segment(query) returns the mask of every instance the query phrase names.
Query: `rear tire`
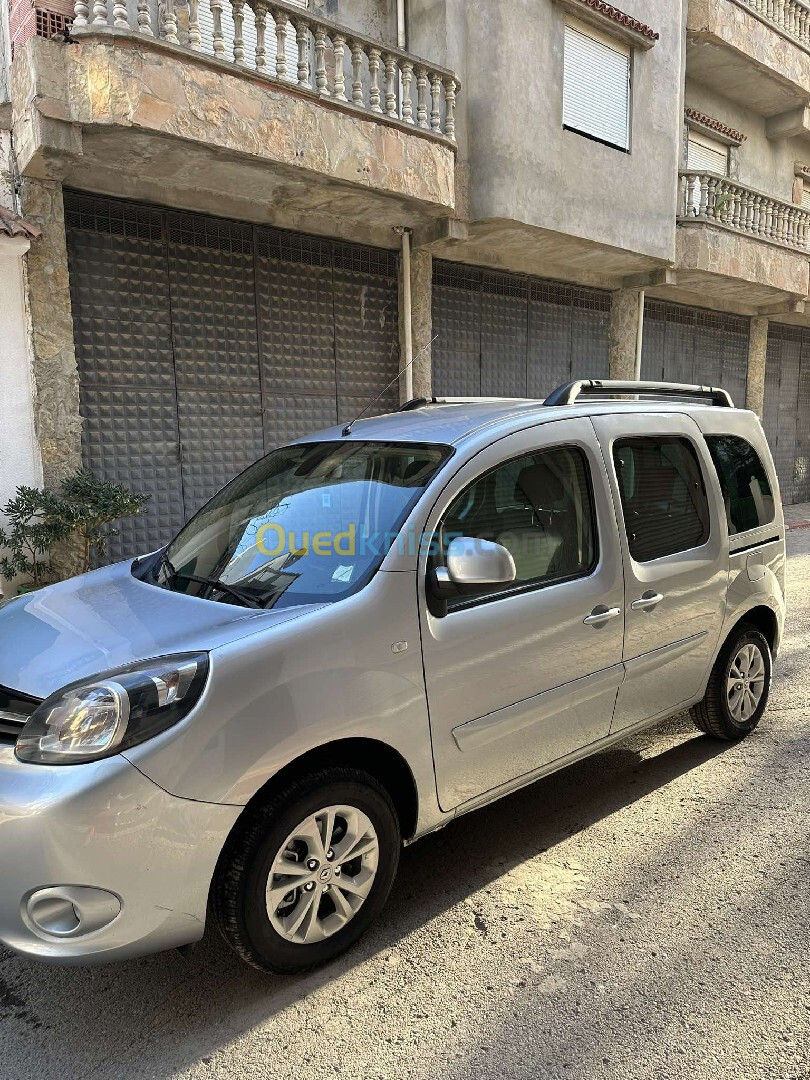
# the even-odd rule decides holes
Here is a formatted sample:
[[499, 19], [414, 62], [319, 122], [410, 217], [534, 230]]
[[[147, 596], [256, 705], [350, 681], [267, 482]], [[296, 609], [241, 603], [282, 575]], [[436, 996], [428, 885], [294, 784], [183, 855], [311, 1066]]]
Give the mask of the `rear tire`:
[[293, 974], [327, 963], [351, 946], [361, 936], [386, 903], [397, 869], [401, 846], [400, 826], [392, 801], [383, 786], [370, 774], [350, 768], [331, 768], [309, 774], [282, 787], [267, 804], [246, 812], [231, 834], [220, 857], [212, 888], [213, 907], [221, 933], [241, 958], [256, 968], [278, 974]]
[[740, 740], [754, 730], [766, 708], [771, 684], [772, 662], [770, 648], [763, 634], [750, 623], [740, 623], [730, 635], [720, 652], [713, 668], [703, 700], [690, 708], [693, 721], [700, 730], [711, 737], [728, 741]]

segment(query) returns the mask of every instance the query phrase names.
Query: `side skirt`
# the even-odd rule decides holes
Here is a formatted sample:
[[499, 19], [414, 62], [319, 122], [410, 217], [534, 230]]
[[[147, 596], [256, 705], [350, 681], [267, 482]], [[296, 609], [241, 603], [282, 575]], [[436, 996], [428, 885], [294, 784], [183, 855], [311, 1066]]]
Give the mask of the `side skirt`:
[[609, 734], [603, 738], [552, 762], [531, 773], [522, 776], [461, 805], [453, 811], [448, 812], [444, 820], [404, 842], [404, 846], [408, 846], [424, 836], [438, 831], [457, 818], [495, 802], [500, 799], [556, 772], [604, 750], [639, 732], [652, 727], [670, 717], [684, 711], [703, 697], [702, 693], [681, 703], [675, 708]]

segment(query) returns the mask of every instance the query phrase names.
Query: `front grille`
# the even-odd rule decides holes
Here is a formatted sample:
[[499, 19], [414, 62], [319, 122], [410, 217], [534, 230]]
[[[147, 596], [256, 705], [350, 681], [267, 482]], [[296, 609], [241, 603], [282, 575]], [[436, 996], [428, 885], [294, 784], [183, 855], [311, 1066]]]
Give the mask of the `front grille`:
[[0, 686], [0, 743], [14, 743], [27, 720], [38, 704], [38, 700], [22, 693]]

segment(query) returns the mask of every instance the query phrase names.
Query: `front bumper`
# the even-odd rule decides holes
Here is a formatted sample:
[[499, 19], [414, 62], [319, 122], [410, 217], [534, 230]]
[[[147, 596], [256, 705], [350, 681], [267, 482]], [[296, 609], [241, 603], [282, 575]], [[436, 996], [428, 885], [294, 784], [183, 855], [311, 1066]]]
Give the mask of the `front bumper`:
[[[221, 848], [242, 807], [191, 801], [168, 794], [119, 756], [86, 765], [42, 766], [18, 763], [11, 746], [0, 745], [0, 942], [25, 955], [50, 962], [82, 964], [113, 961], [194, 942], [203, 936], [209, 886]], [[101, 897], [113, 897], [111, 911], [121, 911], [97, 929], [90, 918], [87, 930], [60, 927], [57, 933], [46, 932], [32, 921], [30, 898], [47, 888], [77, 889], [76, 896], [92, 896], [87, 890], [104, 890]]]

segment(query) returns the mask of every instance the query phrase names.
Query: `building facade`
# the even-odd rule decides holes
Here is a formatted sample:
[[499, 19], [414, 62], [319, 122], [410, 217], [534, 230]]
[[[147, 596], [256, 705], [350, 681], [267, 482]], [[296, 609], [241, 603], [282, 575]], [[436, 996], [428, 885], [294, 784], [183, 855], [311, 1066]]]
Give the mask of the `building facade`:
[[[279, 442], [356, 414], [415, 356], [398, 394], [542, 396], [573, 376], [645, 377], [722, 384], [761, 415], [775, 453], [785, 503], [810, 499], [810, 120], [810, 8], [801, 0], [623, 0], [623, 9], [592, 0], [209, 0], [77, 0], [67, 41], [63, 9], [10, 0], [6, 21], [6, 72], [0, 83], [1, 203], [42, 232], [15, 261], [23, 297], [8, 318], [17, 335], [14, 387], [30, 387], [26, 422], [33, 433], [25, 462], [5, 423], [0, 430], [0, 494], [33, 475], [52, 483], [79, 464], [153, 495], [148, 515], [126, 524], [113, 555], [155, 548], [232, 474]], [[397, 390], [390, 390], [381, 407], [396, 407]]]

